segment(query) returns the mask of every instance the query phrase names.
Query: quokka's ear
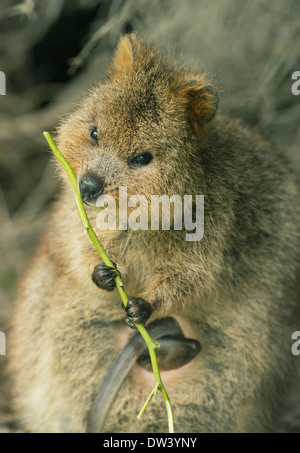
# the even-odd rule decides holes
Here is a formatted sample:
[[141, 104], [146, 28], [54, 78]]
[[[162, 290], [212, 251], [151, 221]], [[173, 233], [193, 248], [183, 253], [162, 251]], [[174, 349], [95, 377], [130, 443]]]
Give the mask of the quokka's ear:
[[214, 117], [218, 109], [219, 97], [214, 87], [210, 85], [206, 85], [195, 80], [191, 80], [182, 83], [175, 88], [185, 106], [187, 114], [192, 125], [196, 131], [200, 130], [202, 125], [211, 121]]
[[110, 74], [113, 74], [117, 72], [131, 72], [134, 68], [137, 56], [142, 52], [143, 48], [143, 44], [141, 40], [135, 33], [131, 33], [120, 38], [117, 49], [110, 68]]

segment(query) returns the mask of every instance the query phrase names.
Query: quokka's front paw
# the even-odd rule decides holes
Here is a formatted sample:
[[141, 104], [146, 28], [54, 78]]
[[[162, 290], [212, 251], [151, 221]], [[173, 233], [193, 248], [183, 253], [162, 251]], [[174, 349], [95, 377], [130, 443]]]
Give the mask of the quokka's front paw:
[[[116, 269], [112, 267], [108, 266], [106, 266], [103, 262], [95, 267], [92, 275], [92, 279], [95, 284], [100, 288], [109, 291], [113, 291], [116, 285], [115, 280], [115, 279], [117, 275], [121, 276], [120, 272]], [[116, 268], [116, 264], [112, 261], [113, 264]]]
[[123, 309], [125, 310], [126, 316], [125, 321], [130, 328], [135, 328], [135, 324], [143, 324], [147, 321], [150, 316], [152, 312], [152, 307], [148, 302], [141, 298], [137, 298], [128, 296], [128, 301], [126, 307], [122, 304]]

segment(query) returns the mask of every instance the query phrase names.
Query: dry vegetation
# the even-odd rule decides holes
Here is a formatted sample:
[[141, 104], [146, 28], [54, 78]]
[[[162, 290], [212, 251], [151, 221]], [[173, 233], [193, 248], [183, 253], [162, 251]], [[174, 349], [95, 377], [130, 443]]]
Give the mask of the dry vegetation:
[[[194, 67], [203, 67], [213, 74], [222, 95], [221, 108], [257, 127], [289, 156], [296, 171], [300, 173], [300, 98], [291, 94], [291, 74], [300, 68], [300, 4], [298, 0], [185, 0], [135, 0], [50, 0], [2, 0], [0, 7], [0, 68], [7, 76], [7, 95], [0, 97], [0, 213], [1, 224], [0, 245], [0, 329], [5, 331], [16, 288], [16, 282], [25, 270], [44, 225], [48, 208], [58, 189], [55, 173], [42, 133], [44, 129], [53, 130], [61, 117], [71, 110], [84, 91], [103, 74], [117, 40], [122, 33], [133, 30], [165, 47], [175, 49], [175, 56]], [[14, 427], [13, 418], [9, 411], [8, 396], [2, 381], [0, 397], [0, 429], [6, 430]], [[5, 358], [0, 356], [0, 368], [4, 365]]]

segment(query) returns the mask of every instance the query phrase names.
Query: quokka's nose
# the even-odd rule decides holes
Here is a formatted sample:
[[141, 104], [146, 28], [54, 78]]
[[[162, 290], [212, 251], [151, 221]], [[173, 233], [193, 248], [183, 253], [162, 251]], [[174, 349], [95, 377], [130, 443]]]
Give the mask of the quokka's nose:
[[104, 184], [102, 179], [92, 174], [85, 174], [81, 179], [79, 183], [79, 189], [84, 203], [87, 203], [98, 198], [102, 193], [103, 192]]

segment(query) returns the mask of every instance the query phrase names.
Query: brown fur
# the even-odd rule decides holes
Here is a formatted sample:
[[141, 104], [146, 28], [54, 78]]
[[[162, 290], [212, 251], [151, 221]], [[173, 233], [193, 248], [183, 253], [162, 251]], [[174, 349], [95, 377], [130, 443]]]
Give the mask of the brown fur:
[[[243, 432], [272, 430], [295, 367], [295, 358], [291, 353], [291, 334], [297, 327], [296, 271], [299, 248], [299, 194], [294, 177], [280, 153], [254, 132], [219, 113], [212, 120], [216, 107], [215, 93], [205, 88], [211, 84], [204, 74], [195, 74], [171, 63], [168, 58], [133, 35], [121, 39], [108, 79], [92, 89], [79, 108], [64, 121], [58, 132], [58, 145], [75, 170], [78, 181], [87, 172], [93, 172], [105, 179], [105, 193], [117, 197], [119, 186], [127, 186], [128, 196], [135, 194], [145, 195], [149, 199], [152, 194], [205, 194], [205, 235], [200, 242], [185, 242], [185, 231], [107, 231], [99, 234], [103, 245], [120, 270], [128, 294], [146, 299], [155, 309], [153, 316], [177, 315], [202, 346], [201, 353], [188, 365], [162, 375], [174, 407], [176, 432]], [[130, 332], [124, 324], [118, 291], [109, 293], [96, 287], [90, 279], [99, 257], [83, 230], [76, 208], [70, 184], [62, 169], [63, 181], [60, 198], [53, 207], [41, 245], [22, 284], [13, 320], [8, 346], [11, 376], [13, 380], [15, 407], [25, 428], [33, 432], [84, 432], [91, 407], [99, 386]], [[137, 364], [123, 384], [106, 421], [105, 432], [161, 432], [167, 430], [166, 414], [163, 402], [150, 405], [139, 422], [135, 418], [153, 385]], [[151, 151], [154, 157], [150, 165], [139, 168], [128, 168], [127, 158], [144, 151]], [[89, 134], [93, 126], [98, 126], [99, 144], [93, 144]], [[90, 205], [86, 210], [94, 227], [98, 209]]]

